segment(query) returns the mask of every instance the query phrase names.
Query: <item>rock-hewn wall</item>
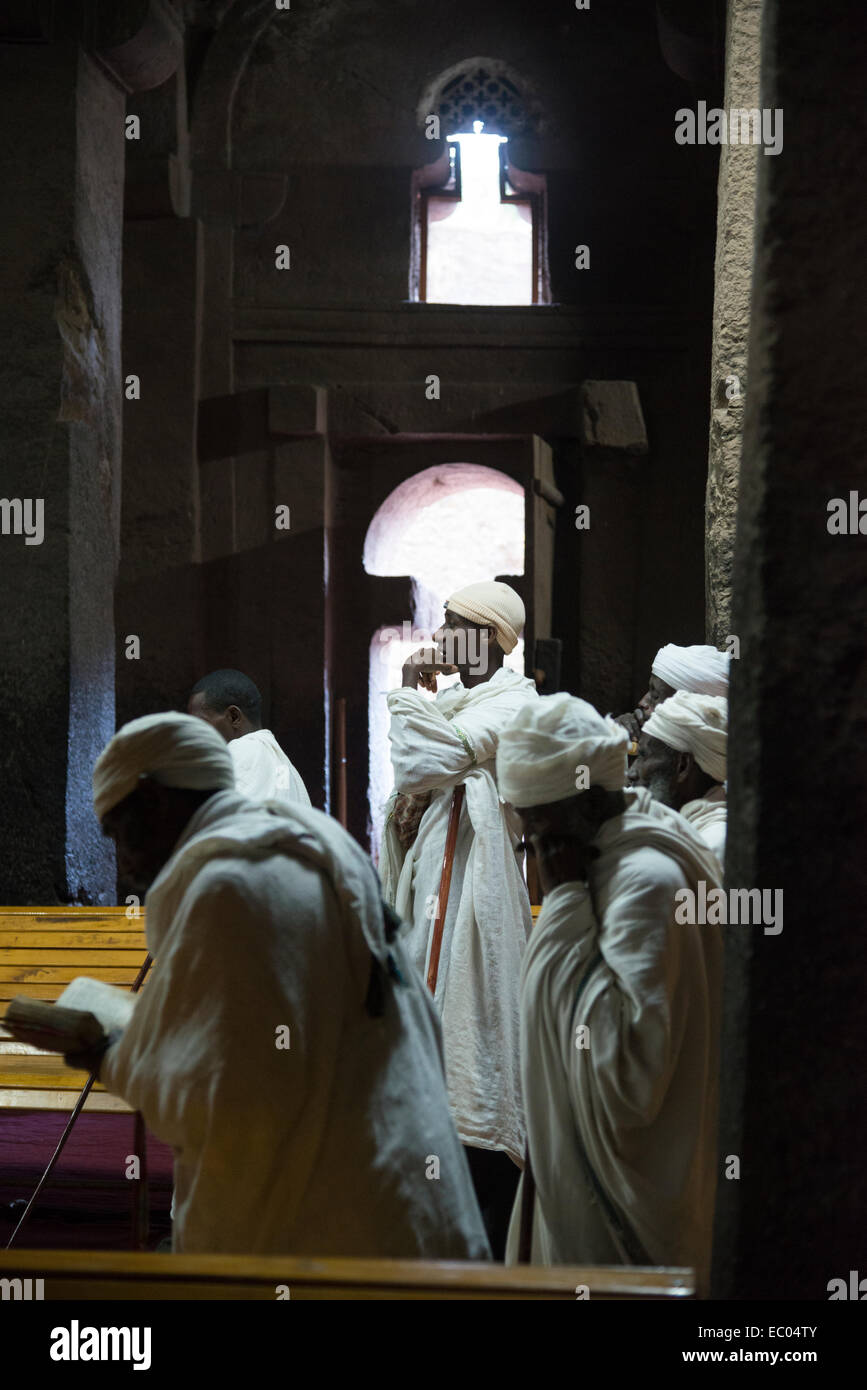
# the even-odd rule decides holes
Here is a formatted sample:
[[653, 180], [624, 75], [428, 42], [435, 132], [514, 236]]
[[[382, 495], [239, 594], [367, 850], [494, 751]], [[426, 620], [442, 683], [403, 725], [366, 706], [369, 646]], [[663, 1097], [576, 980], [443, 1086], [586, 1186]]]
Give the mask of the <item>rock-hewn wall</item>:
[[[706, 639], [722, 647], [731, 629], [732, 566], [747, 373], [747, 342], [749, 330], [756, 172], [759, 159], [779, 157], [761, 155], [758, 145], [726, 144], [721, 147], [719, 172], [711, 382], [711, 421], [706, 506]], [[752, 109], [758, 106], [761, 0], [728, 0], [724, 109]]]
[[863, 924], [867, 887], [867, 534], [830, 534], [828, 501], [867, 495], [867, 399], [862, 378], [867, 352], [867, 282], [862, 272], [867, 217], [862, 168], [867, 129], [863, 84], [867, 63], [867, 27], [856, 5], [830, 16], [808, 0], [766, 0], [760, 105], [784, 112], [784, 153], [759, 159], [756, 264], [731, 620], [741, 639], [741, 659], [734, 664], [731, 697], [727, 879], [731, 884], [783, 891], [783, 931], [773, 935], [755, 927], [728, 927], [721, 1154], [741, 1157], [740, 1180], [719, 1180], [715, 1291], [720, 1297], [828, 1299], [828, 1282], [863, 1267], [867, 1180], [864, 1163], [867, 1078], [862, 1055], [867, 969]]

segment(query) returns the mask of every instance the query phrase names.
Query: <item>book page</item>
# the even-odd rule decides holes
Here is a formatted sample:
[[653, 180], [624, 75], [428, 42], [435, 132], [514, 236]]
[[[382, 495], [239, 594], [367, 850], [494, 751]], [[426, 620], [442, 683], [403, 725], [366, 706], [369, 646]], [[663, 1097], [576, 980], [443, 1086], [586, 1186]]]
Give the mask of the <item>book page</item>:
[[125, 990], [89, 977], [78, 977], [67, 986], [55, 1003], [60, 1006], [90, 1012], [98, 1019], [106, 1034], [123, 1030], [131, 1019], [137, 996]]

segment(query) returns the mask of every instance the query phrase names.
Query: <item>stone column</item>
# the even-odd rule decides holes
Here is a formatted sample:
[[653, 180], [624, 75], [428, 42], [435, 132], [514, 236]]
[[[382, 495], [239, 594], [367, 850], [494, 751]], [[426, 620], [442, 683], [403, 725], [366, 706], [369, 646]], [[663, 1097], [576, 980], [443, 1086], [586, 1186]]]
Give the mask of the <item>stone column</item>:
[[[864, 1000], [867, 995], [864, 908], [867, 897], [867, 583], [867, 534], [829, 532], [831, 499], [867, 496], [866, 436], [867, 284], [862, 268], [867, 226], [862, 157], [867, 140], [867, 27], [855, 6], [816, 7], [811, 0], [765, 0], [760, 105], [784, 112], [784, 151], [759, 158], [755, 270], [731, 621], [742, 642], [731, 689], [727, 879], [733, 884], [783, 891], [783, 931], [773, 935], [756, 926], [726, 928], [727, 982], [722, 1059], [721, 1158], [713, 1296], [740, 1299], [828, 1299], [830, 1281], [865, 1269], [867, 1069], [863, 1065]], [[740, 1158], [740, 1178], [723, 1177], [726, 1155]]]
[[0, 23], [0, 177], [4, 193], [4, 253], [0, 266], [0, 328], [5, 350], [0, 356], [0, 584], [0, 703], [4, 732], [0, 753], [1, 898], [11, 904], [114, 902], [114, 856], [92, 813], [91, 776], [94, 760], [115, 727], [115, 638], [113, 604], [120, 521], [121, 417], [121, 260], [126, 93], [159, 85], [172, 73], [182, 47], [173, 12], [157, 0], [120, 0], [113, 7], [5, 5]]
[[[711, 380], [711, 418], [706, 507], [706, 639], [722, 647], [731, 629], [731, 575], [747, 374], [747, 340], [749, 326], [756, 174], [760, 152], [756, 145], [724, 144], [720, 151]], [[758, 107], [759, 35], [762, 0], [728, 0], [724, 109]]]
[[114, 900], [113, 855], [93, 816], [90, 791], [93, 759], [114, 727], [114, 635], [112, 611], [119, 514], [121, 368], [119, 333], [125, 96], [72, 41], [49, 44], [0, 45], [5, 250], [0, 267], [4, 351], [0, 368], [2, 492], [5, 499], [39, 502], [45, 511], [43, 537], [0, 533], [3, 602], [0, 607], [0, 697], [3, 719], [0, 837], [3, 865], [2, 901], [25, 904]]

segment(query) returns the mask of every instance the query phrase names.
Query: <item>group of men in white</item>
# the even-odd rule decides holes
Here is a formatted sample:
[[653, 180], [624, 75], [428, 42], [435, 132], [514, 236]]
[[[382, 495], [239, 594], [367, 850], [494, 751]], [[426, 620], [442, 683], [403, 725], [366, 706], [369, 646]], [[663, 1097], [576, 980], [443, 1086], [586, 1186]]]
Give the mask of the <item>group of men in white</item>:
[[[503, 665], [524, 627], [524, 605], [512, 587], [493, 581], [466, 586], [448, 598], [442, 628], [404, 664], [401, 688], [387, 694], [394, 777], [378, 870], [338, 822], [312, 807], [303, 782], [262, 721], [258, 690], [241, 672], [219, 671], [197, 683], [186, 713], [153, 714], [126, 724], [110, 741], [93, 770], [95, 812], [116, 845], [121, 880], [145, 896], [148, 946], [156, 961], [126, 1026], [84, 1062], [175, 1151], [174, 1250], [518, 1261], [558, 1264], [686, 1265], [707, 1278], [718, 1163], [716, 1145], [722, 945], [719, 926], [675, 921], [677, 891], [721, 885], [725, 838], [728, 657], [711, 647], [663, 647], [654, 659], [648, 691], [633, 713], [614, 719], [568, 693], [540, 697], [534, 682]], [[543, 905], [533, 922], [525, 856], [532, 856]], [[433, 992], [427, 986], [432, 950], [439, 955]]]

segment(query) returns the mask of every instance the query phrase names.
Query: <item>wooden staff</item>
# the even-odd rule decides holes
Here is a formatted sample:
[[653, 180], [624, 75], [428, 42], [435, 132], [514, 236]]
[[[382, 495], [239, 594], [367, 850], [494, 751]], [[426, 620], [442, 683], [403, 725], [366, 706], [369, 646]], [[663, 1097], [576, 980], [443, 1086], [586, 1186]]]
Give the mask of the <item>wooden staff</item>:
[[436, 903], [437, 913], [434, 923], [427, 977], [427, 985], [433, 995], [435, 995], [445, 918], [447, 910], [459, 821], [465, 794], [465, 784], [461, 784], [454, 789], [448, 823], [441, 877]]
[[[518, 1264], [532, 1264], [532, 1243], [536, 1187], [531, 1164], [528, 1140], [525, 1150], [525, 1162], [523, 1174], [519, 1231]], [[528, 847], [527, 862], [527, 883], [531, 904], [534, 896], [529, 883], [532, 877], [534, 887], [538, 889], [538, 877], [535, 865], [535, 857]]]
[[[91, 1072], [81, 1092], [57, 1146], [41, 1178], [17, 1224], [5, 1248], [10, 1250], [53, 1170], [65, 1146], [77, 1119], [83, 1108], [89, 1094], [98, 1077], [96, 1072]], [[149, 970], [152, 960], [150, 953], [148, 953], [131, 988], [130, 993], [138, 992]]]

